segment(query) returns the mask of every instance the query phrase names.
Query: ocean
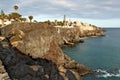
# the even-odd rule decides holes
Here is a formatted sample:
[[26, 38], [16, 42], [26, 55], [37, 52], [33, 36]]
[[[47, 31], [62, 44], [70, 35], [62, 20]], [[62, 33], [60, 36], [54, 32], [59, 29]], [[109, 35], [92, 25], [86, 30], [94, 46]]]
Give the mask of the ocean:
[[97, 73], [97, 74], [88, 75], [83, 78], [83, 80], [120, 80], [120, 28], [105, 28], [106, 32], [105, 33], [106, 36], [102, 37], [93, 37], [85, 38], [85, 42], [83, 43], [79, 43], [75, 46], [73, 47], [69, 47], [63, 48], [63, 51], [72, 58], [78, 62], [78, 63], [83, 64], [91, 69], [98, 72]]

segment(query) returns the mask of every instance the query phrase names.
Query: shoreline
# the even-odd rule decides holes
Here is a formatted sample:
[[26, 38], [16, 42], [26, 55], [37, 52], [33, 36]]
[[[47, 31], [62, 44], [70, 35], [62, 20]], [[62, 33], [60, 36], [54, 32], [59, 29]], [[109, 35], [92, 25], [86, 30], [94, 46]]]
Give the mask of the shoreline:
[[[61, 46], [62, 46], [66, 43], [70, 44], [73, 43], [79, 42], [81, 40], [81, 36], [89, 36], [94, 35], [103, 36], [103, 32], [101, 28], [100, 30], [96, 28], [92, 31], [85, 30], [87, 31], [81, 32], [81, 31], [79, 27], [76, 27], [72, 29], [69, 29], [59, 28], [59, 30], [55, 28], [51, 25], [49, 25], [45, 23], [25, 23], [15, 23], [17, 24], [12, 24], [7, 26], [3, 28], [2, 35], [3, 35], [9, 39], [11, 45], [20, 51], [24, 54], [28, 56], [29, 56], [34, 59], [39, 58], [45, 59], [54, 62], [57, 66], [59, 74], [61, 74], [64, 79], [65, 80], [66, 78], [70, 79], [70, 74], [68, 74], [68, 71], [73, 76], [78, 80], [80, 79], [81, 80], [81, 76], [83, 76], [83, 74], [87, 74], [92, 72], [92, 71], [83, 65], [76, 63], [77, 62], [71, 59], [71, 58], [64, 54], [60, 47]], [[64, 76], [67, 74], [69, 75], [68, 76]]]

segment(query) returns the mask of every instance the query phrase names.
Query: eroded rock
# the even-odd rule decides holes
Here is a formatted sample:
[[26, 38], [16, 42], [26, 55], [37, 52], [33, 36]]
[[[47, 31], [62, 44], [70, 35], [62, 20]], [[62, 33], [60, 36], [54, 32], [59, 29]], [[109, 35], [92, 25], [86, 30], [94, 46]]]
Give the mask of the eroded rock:
[[[81, 31], [80, 28], [77, 27], [72, 29], [62, 28], [55, 28], [52, 26], [48, 25], [44, 23], [38, 23], [34, 24], [30, 23], [31, 24], [25, 23], [20, 24], [14, 25], [16, 24], [11, 25], [11, 32], [10, 30], [7, 32], [8, 29], [4, 28], [3, 31], [3, 35], [7, 37], [9, 37], [10, 44], [14, 47], [16, 48], [24, 54], [25, 58], [27, 58], [25, 62], [24, 63], [24, 59], [17, 56], [15, 55], [13, 58], [13, 55], [9, 55], [3, 60], [6, 65], [11, 65], [11, 66], [8, 70], [11, 75], [11, 78], [13, 75], [15, 79], [21, 77], [23, 78], [20, 80], [26, 80], [24, 79], [29, 78], [29, 80], [34, 79], [34, 74], [37, 74], [36, 72], [40, 71], [39, 70], [39, 69], [44, 72], [42, 73], [41, 71], [42, 79], [45, 80], [49, 79], [52, 80], [62, 80], [62, 79], [66, 80], [70, 80], [74, 79], [77, 80], [81, 80], [81, 76], [85, 75], [86, 74], [91, 73], [93, 72], [83, 65], [77, 63], [69, 57], [63, 53], [63, 52], [59, 46], [69, 42], [71, 43], [76, 42], [81, 40], [81, 36], [82, 36], [101, 35], [102, 31], [98, 30], [95, 32], [87, 30], [85, 31]], [[26, 57], [29, 56], [33, 58], [33, 59], [43, 59], [48, 60], [48, 64], [47, 62], [45, 62], [46, 64], [44, 68], [38, 67], [42, 63], [37, 62], [38, 63], [36, 66], [36, 60], [35, 61], [30, 58]], [[13, 69], [15, 69], [14, 73], [10, 71], [11, 67]], [[19, 60], [23, 63], [17, 64], [15, 64], [19, 61]], [[40, 79], [40, 77], [38, 77], [38, 75], [36, 75], [36, 80], [37, 80], [37, 78]], [[58, 78], [56, 74], [56, 72], [59, 76]], [[21, 73], [17, 74], [20, 70]], [[51, 61], [50, 65], [49, 63], [49, 61]], [[12, 27], [12, 26], [16, 26], [17, 27]], [[17, 57], [19, 58], [17, 60], [16, 56]], [[56, 63], [53, 65], [51, 65], [51, 64]], [[45, 71], [42, 70], [45, 68]], [[17, 53], [13, 52], [16, 54], [18, 54]], [[23, 59], [23, 61], [21, 61], [22, 59]], [[43, 60], [42, 60], [43, 62], [45, 61]], [[60, 77], [61, 75], [62, 77], [62, 78]], [[10, 49], [11, 51], [11, 46]], [[46, 74], [44, 73], [47, 72]], [[23, 73], [25, 74], [20, 74]], [[21, 52], [17, 52], [19, 53]], [[54, 65], [56, 64], [56, 66]], [[47, 69], [46, 67], [47, 65]], [[9, 51], [8, 52], [9, 54]], [[19, 55], [20, 57], [20, 54]], [[29, 62], [26, 62], [27, 61]], [[31, 65], [28, 65], [29, 64]], [[17, 68], [18, 67], [20, 68]], [[24, 72], [25, 71], [27, 72]]]
[[9, 76], [5, 69], [1, 60], [0, 61], [0, 80], [10, 80]]
[[[13, 47], [9, 45], [10, 46], [5, 47], [1, 46], [4, 44], [0, 44], [0, 58], [4, 64], [5, 67], [7, 72], [8, 72], [9, 75], [11, 80], [64, 80], [62, 76], [60, 74], [58, 68], [57, 70], [57, 65], [53, 62], [52, 61], [40, 58], [39, 59], [37, 58], [38, 59], [33, 59], [30, 57], [26, 55], [25, 55], [15, 48], [13, 48]], [[0, 74], [0, 80], [8, 80], [6, 79], [5, 78], [6, 73], [4, 74]], [[2, 79], [3, 78], [5, 79]]]

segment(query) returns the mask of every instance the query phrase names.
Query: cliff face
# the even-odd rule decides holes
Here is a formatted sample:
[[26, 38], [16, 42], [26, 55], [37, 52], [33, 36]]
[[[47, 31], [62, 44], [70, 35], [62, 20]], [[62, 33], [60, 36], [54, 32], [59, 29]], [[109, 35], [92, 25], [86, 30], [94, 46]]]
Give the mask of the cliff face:
[[[64, 79], [60, 74], [58, 70], [57, 65], [53, 62], [52, 61], [40, 58], [34, 59], [26, 55], [25, 55], [18, 50], [19, 49], [14, 48], [9, 44], [9, 40], [5, 40], [1, 42], [0, 43], [0, 58], [2, 61], [6, 69], [7, 73], [6, 74], [4, 69], [4, 71], [0, 70], [0, 71], [4, 73], [5, 74], [0, 74], [0, 80], [60, 80], [64, 80]], [[4, 46], [5, 42], [8, 45]], [[10, 79], [9, 78], [7, 74], [8, 73], [10, 77]], [[75, 76], [72, 74], [71, 74], [71, 75]], [[3, 69], [2, 67], [1, 69]]]
[[[24, 54], [30, 56], [34, 59], [38, 58], [43, 59], [50, 61], [51, 61], [56, 64], [56, 66], [58, 70], [57, 72], [62, 76], [64, 80], [80, 80], [82, 75], [88, 74], [93, 72], [89, 70], [89, 69], [82, 65], [77, 63], [69, 57], [63, 53], [59, 46], [62, 45], [66, 44], [70, 44], [70, 46], [73, 42], [80, 41], [81, 41], [81, 36], [90, 36], [98, 34], [103, 35], [102, 30], [100, 29], [97, 30], [97, 29], [93, 31], [92, 29], [91, 33], [89, 30], [85, 30], [85, 31], [80, 29], [79, 27], [71, 28], [56, 28], [50, 25], [43, 23], [19, 23], [15, 24], [12, 24], [3, 28], [2, 30], [2, 34], [7, 37], [9, 38], [9, 40], [13, 47], [17, 48], [20, 51]], [[84, 32], [82, 34], [81, 30], [82, 31]], [[74, 78], [74, 79], [71, 78], [75, 77]], [[50, 67], [49, 65], [48, 68]], [[60, 79], [55, 79], [58, 80]], [[50, 76], [49, 74], [48, 76]], [[62, 80], [61, 78], [60, 80]], [[73, 77], [70, 77], [71, 76]]]
[[[104, 30], [101, 28], [99, 28], [93, 25], [85, 23], [79, 23], [77, 22], [74, 28], [67, 28], [57, 27], [53, 27], [53, 25], [49, 25], [46, 23], [21, 23], [17, 24], [19, 23], [9, 25], [5, 27], [1, 30], [3, 35], [6, 36], [11, 35], [9, 34], [14, 34], [14, 36], [11, 40], [13, 43], [13, 41], [17, 41], [18, 38], [18, 40], [21, 39], [27, 32], [27, 34], [31, 34], [34, 36], [36, 36], [36, 34], [38, 38], [38, 34], [43, 36], [47, 34], [46, 38], [48, 36], [53, 36], [59, 46], [68, 45], [75, 45], [70, 43], [82, 42], [85, 41], [81, 38], [85, 37], [96, 36], [104, 36]], [[32, 32], [37, 33], [33, 35], [32, 33]], [[10, 27], [11, 26], [13, 27]], [[17, 36], [18, 35], [20, 36]]]

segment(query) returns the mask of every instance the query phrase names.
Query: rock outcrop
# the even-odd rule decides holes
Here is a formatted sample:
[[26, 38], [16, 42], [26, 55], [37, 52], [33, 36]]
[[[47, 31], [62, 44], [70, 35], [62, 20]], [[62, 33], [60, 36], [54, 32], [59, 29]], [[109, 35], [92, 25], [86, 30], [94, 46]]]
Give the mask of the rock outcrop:
[[[10, 45], [9, 40], [5, 40], [1, 42], [0, 43], [0, 58], [2, 61], [6, 69], [7, 73], [6, 73], [2, 74], [0, 74], [1, 76], [0, 75], [0, 80], [64, 80], [64, 79], [60, 74], [58, 70], [57, 65], [53, 62], [52, 61], [40, 58], [39, 59], [37, 58], [38, 59], [33, 59], [29, 56], [25, 55], [18, 50], [19, 49], [14, 48]], [[5, 79], [4, 77], [8, 78], [7, 77], [9, 76], [6, 74], [8, 73], [10, 77], [10, 79]], [[7, 45], [8, 46], [4, 46], [5, 42]], [[1, 70], [0, 70], [2, 72], [6, 72]], [[74, 76], [73, 73], [72, 75]], [[3, 69], [2, 67], [1, 69]], [[2, 78], [4, 79], [1, 79]]]
[[8, 74], [5, 69], [1, 60], [0, 61], [0, 80], [9, 80], [10, 79]]
[[[63, 53], [63, 52], [59, 46], [61, 46], [65, 44], [70, 45], [73, 43], [83, 41], [81, 38], [83, 36], [92, 36], [99, 35], [99, 36], [103, 35], [103, 31], [102, 29], [88, 30], [85, 31], [80, 29], [79, 27], [71, 28], [56, 28], [51, 25], [49, 25], [45, 23], [15, 23], [17, 24], [12, 24], [3, 28], [2, 31], [2, 35], [8, 38], [9, 38], [9, 40], [10, 44], [18, 50], [22, 52], [21, 53], [29, 56], [33, 58], [34, 59], [39, 59], [51, 61], [51, 62], [56, 64], [55, 71], [58, 72], [59, 76], [62, 76], [62, 78], [60, 79], [57, 78], [52, 80], [81, 80], [81, 76], [85, 75], [86, 74], [93, 73], [92, 71], [87, 68], [83, 65], [77, 63], [69, 57]], [[25, 66], [22, 68], [28, 69], [26, 70], [31, 71], [31, 68], [33, 68], [33, 70], [37, 71], [41, 65], [34, 66], [35, 64], [31, 66], [27, 66], [25, 62]], [[46, 74], [45, 77], [51, 80], [50, 75], [51, 74]], [[49, 64], [48, 67], [49, 68], [51, 69], [51, 67]], [[15, 75], [15, 73], [10, 72], [10, 73]], [[29, 71], [28, 73], [24, 73], [26, 74], [30, 74]], [[20, 66], [20, 64], [19, 64], [15, 66]], [[20, 74], [16, 76], [20, 76], [22, 74]], [[5, 61], [2, 58], [3, 62]], [[22, 79], [20, 80], [24, 80], [26, 79]], [[48, 79], [44, 79], [42, 80], [46, 80]], [[11, 46], [10, 49], [12, 49]], [[10, 60], [11, 62], [13, 61], [11, 60]], [[16, 69], [16, 68], [17, 67], [13, 68]], [[22, 59], [24, 58], [19, 58]], [[29, 60], [28, 57], [27, 59]], [[33, 76], [32, 73], [31, 75]], [[19, 51], [18, 53], [20, 53]], [[17, 57], [16, 55], [15, 57]], [[28, 76], [29, 78], [29, 75]]]

